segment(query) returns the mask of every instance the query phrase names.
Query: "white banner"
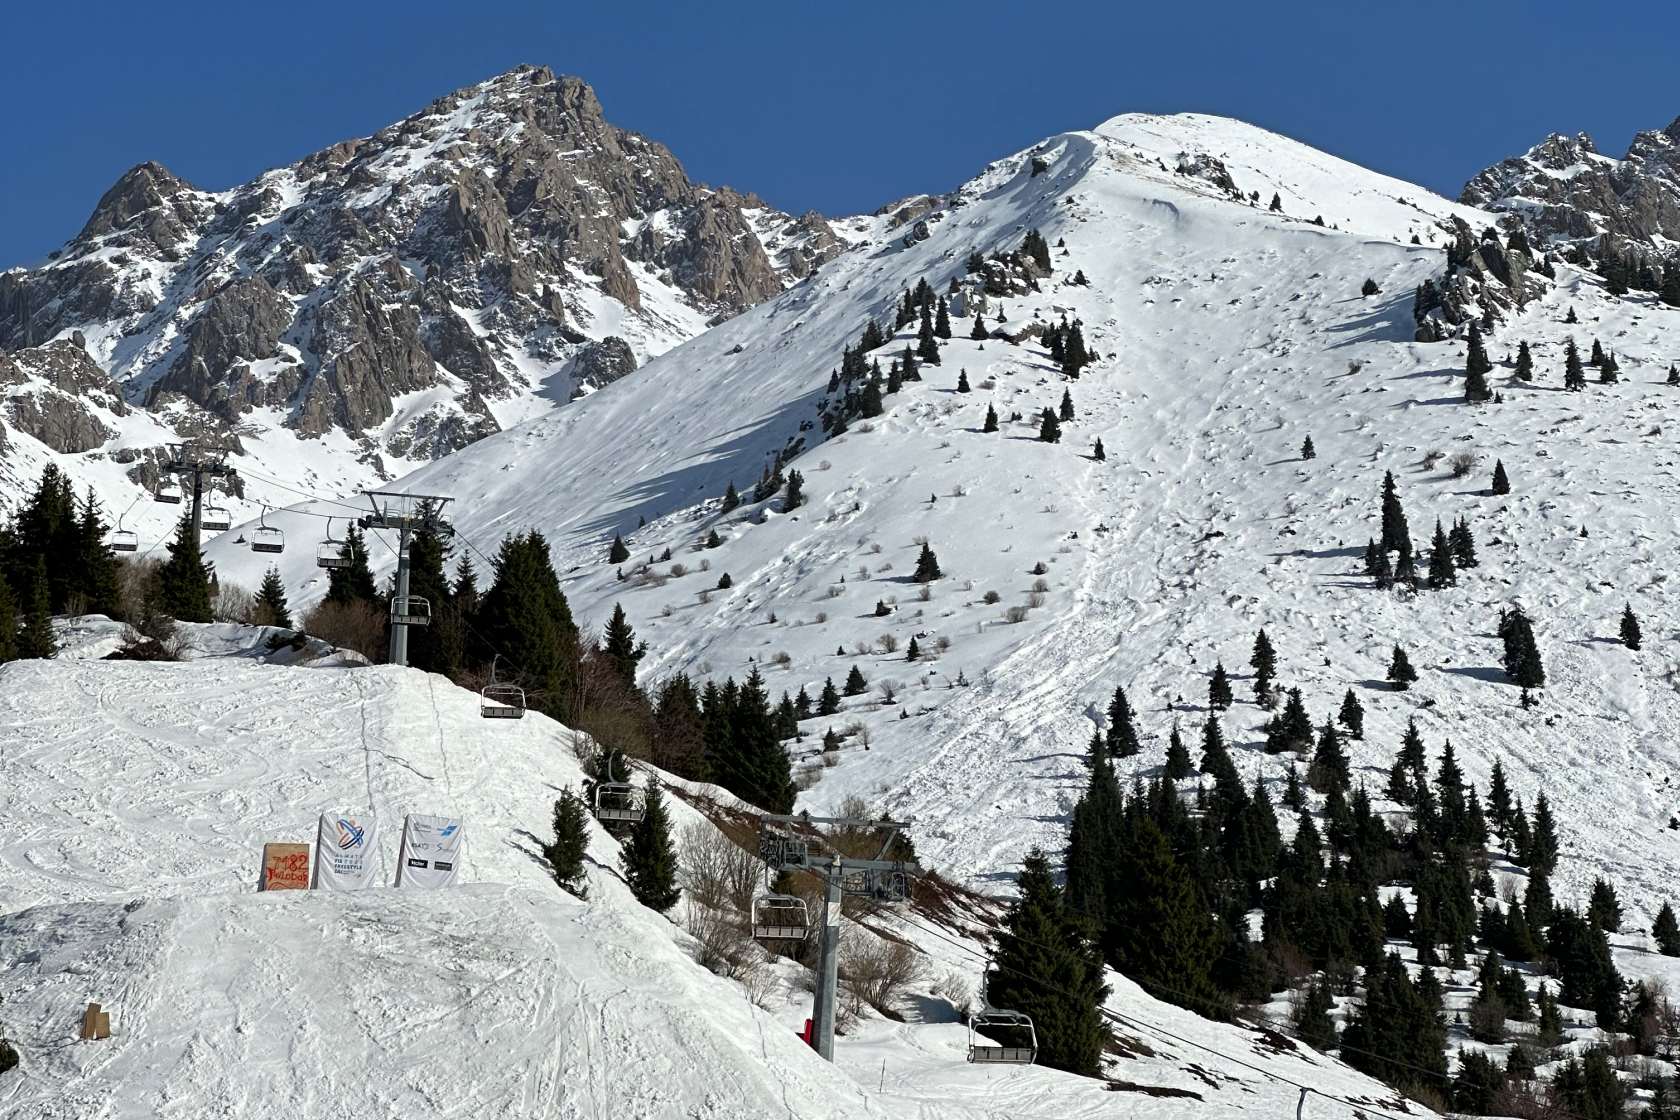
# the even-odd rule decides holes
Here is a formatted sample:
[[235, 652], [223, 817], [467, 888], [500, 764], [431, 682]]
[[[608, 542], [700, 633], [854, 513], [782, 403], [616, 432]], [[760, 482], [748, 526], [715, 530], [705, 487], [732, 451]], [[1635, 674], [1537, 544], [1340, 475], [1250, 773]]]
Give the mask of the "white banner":
[[350, 891], [373, 888], [378, 852], [377, 820], [372, 814], [321, 814], [319, 821], [313, 882], [313, 889]]
[[399, 856], [396, 886], [421, 889], [434, 889], [455, 885], [466, 854], [466, 845], [464, 823], [458, 819], [410, 813], [406, 818]]

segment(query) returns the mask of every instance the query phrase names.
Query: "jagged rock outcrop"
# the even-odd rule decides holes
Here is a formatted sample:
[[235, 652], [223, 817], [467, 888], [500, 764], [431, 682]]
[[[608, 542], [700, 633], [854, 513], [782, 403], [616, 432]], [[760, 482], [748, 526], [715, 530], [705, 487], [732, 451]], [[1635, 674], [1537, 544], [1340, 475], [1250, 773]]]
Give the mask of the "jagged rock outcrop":
[[0, 363], [0, 385], [6, 386], [5, 417], [14, 429], [38, 440], [56, 452], [71, 454], [94, 450], [117, 433], [94, 411], [100, 408], [115, 416], [127, 415], [128, 408], [103, 371], [77, 342], [65, 338], [41, 347], [22, 350]]
[[1418, 327], [1415, 337], [1420, 342], [1441, 341], [1458, 336], [1460, 326], [1473, 318], [1494, 322], [1507, 318], [1547, 289], [1550, 266], [1537, 259], [1516, 226], [1502, 243], [1498, 230], [1486, 229], [1478, 233], [1460, 217], [1452, 217], [1453, 240], [1448, 251], [1449, 269], [1439, 281], [1427, 280], [1416, 290], [1413, 315]]
[[626, 341], [616, 336], [608, 336], [602, 340], [588, 344], [579, 351], [572, 370], [572, 376], [578, 384], [598, 388], [629, 375], [637, 368], [635, 355]]
[[1680, 240], [1680, 122], [1679, 118], [1664, 129], [1638, 132], [1621, 161], [1598, 153], [1590, 136], [1584, 133], [1571, 138], [1555, 133], [1521, 156], [1509, 158], [1477, 175], [1464, 186], [1460, 202], [1520, 216], [1531, 238], [1542, 244], [1558, 241], [1584, 241], [1608, 234], [1614, 239], [1651, 244], [1657, 239]]
[[[534, 367], [558, 368], [587, 343], [601, 297], [638, 312], [648, 284], [670, 288], [658, 303], [685, 301], [700, 315], [687, 328], [661, 312], [622, 334], [624, 347], [675, 344], [704, 321], [727, 319], [805, 277], [844, 246], [821, 215], [779, 215], [756, 197], [692, 182], [665, 146], [608, 123], [589, 85], [543, 68], [522, 67], [446, 97], [369, 137], [347, 140], [225, 193], [202, 192], [154, 162], [135, 166], [105, 194], [80, 233], [41, 268], [0, 273], [0, 347], [20, 352], [84, 326], [96, 341], [93, 357], [131, 400], [155, 407], [204, 409], [220, 425], [234, 424], [257, 409], [276, 409], [301, 436], [318, 436], [335, 426], [360, 436], [392, 419], [402, 394], [446, 384], [457, 386], [448, 413], [403, 419], [406, 448], [450, 447], [495, 427], [485, 402], [539, 389]], [[59, 442], [83, 443], [92, 429], [57, 426]], [[760, 231], [783, 230], [774, 259], [760, 240]]]

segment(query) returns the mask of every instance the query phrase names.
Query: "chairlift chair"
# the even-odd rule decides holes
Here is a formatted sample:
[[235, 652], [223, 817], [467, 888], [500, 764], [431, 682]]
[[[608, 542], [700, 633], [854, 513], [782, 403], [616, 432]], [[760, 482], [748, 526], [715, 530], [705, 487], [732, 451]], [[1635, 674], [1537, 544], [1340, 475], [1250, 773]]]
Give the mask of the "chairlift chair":
[[606, 823], [638, 823], [645, 817], [645, 792], [629, 782], [600, 782], [595, 785], [593, 801], [593, 813], [597, 820]]
[[231, 528], [231, 515], [227, 508], [210, 503], [203, 507], [201, 514], [201, 526], [203, 530], [213, 532], [224, 532]]
[[481, 689], [481, 718], [521, 719], [525, 713], [526, 701], [524, 690], [517, 686], [509, 684], [490, 684]]
[[252, 530], [250, 546], [253, 552], [278, 554], [284, 552], [284, 535], [280, 529], [266, 526], [266, 508], [261, 515], [259, 527]]
[[757, 941], [804, 941], [810, 932], [809, 910], [806, 902], [797, 896], [772, 894], [753, 900], [751, 912], [751, 935]]
[[183, 499], [182, 489], [178, 482], [170, 480], [159, 481], [158, 487], [154, 492], [154, 500], [161, 503], [170, 504], [181, 504]]
[[[1021, 1012], [993, 1007], [982, 983], [980, 1010], [969, 1018], [967, 1062], [985, 1064], [1032, 1064], [1036, 1058], [1037, 1046], [1036, 1033], [1031, 1016]], [[1021, 1046], [993, 1045], [978, 1037], [981, 1032], [1006, 1031], [1018, 1036], [1024, 1032], [1029, 1045]]]
[[107, 543], [110, 549], [117, 552], [137, 552], [138, 544], [137, 533], [119, 529], [112, 532]]
[[423, 597], [410, 595], [403, 599], [393, 599], [390, 621], [393, 625], [415, 626], [429, 626], [431, 619], [429, 600]]
[[317, 549], [316, 566], [325, 569], [347, 569], [353, 565], [354, 559], [350, 554], [349, 541], [333, 538], [331, 534], [331, 518], [329, 518], [326, 538]]

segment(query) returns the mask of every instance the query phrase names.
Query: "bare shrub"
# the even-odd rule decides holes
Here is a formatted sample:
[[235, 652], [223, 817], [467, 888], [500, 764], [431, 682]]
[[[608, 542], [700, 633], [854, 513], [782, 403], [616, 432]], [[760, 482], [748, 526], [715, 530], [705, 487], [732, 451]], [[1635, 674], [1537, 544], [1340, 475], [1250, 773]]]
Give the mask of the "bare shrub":
[[217, 592], [212, 600], [212, 615], [216, 621], [251, 625], [256, 623], [256, 597], [250, 590], [230, 581], [222, 580], [212, 587]]
[[702, 589], [697, 596], [698, 602], [702, 604], [707, 604], [712, 600], [711, 589]]
[[1449, 467], [1453, 478], [1460, 479], [1468, 476], [1474, 469], [1479, 457], [1475, 452], [1468, 450], [1462, 450], [1454, 453], [1448, 458]]
[[929, 543], [929, 537], [925, 535], [918, 535], [913, 537], [912, 544], [918, 547], [926, 545]]
[[935, 647], [938, 652], [942, 653], [948, 651], [952, 643], [948, 636], [940, 635], [935, 641]]
[[932, 593], [932, 585], [928, 583], [922, 583], [918, 589], [917, 595], [919, 600], [924, 602], [931, 601]]
[[867, 642], [856, 642], [853, 647], [853, 651], [856, 656], [864, 657], [870, 655], [871, 649]]
[[661, 609], [661, 616], [668, 618], [673, 616], [675, 612], [675, 607], [669, 603], [665, 603]]
[[844, 592], [844, 586], [835, 584], [827, 587], [827, 598], [832, 599], [840, 597]]
[[826, 612], [818, 612], [814, 619], [817, 624], [824, 624], [828, 619]]
[[882, 552], [882, 545], [877, 542], [870, 545], [870, 552], [873, 554], [878, 554]]
[[792, 663], [791, 655], [786, 651], [778, 651], [772, 656], [771, 661], [773, 664], [783, 669], [789, 669]]
[[679, 563], [674, 563], [669, 570], [670, 578], [680, 578], [686, 574], [688, 570], [685, 564]]
[[891, 654], [897, 651], [899, 647], [898, 640], [896, 636], [889, 633], [883, 633], [877, 639], [877, 648], [883, 653]]
[[1027, 608], [1034, 609], [1042, 607], [1045, 601], [1045, 596], [1043, 592], [1035, 591], [1029, 593], [1027, 597]]
[[822, 764], [816, 761], [809, 761], [799, 765], [794, 771], [792, 777], [792, 782], [796, 791], [803, 792], [813, 788], [821, 778]]
[[756, 1004], [767, 994], [771, 982], [762, 951], [749, 936], [744, 921], [737, 916], [717, 911], [691, 901], [686, 906], [683, 925], [696, 942], [692, 950], [695, 961], [713, 973], [742, 983]]
[[998, 591], [994, 590], [987, 590], [982, 597], [983, 601], [989, 605], [993, 605], [999, 602], [1001, 597]]
[[323, 600], [311, 609], [302, 621], [305, 632], [337, 647], [355, 650], [377, 663], [384, 659], [387, 639], [387, 620], [385, 614], [366, 600], [355, 600], [345, 603]]
[[849, 945], [843, 945], [838, 967], [849, 991], [856, 999], [889, 1019], [902, 1020], [900, 1007], [910, 988], [926, 975], [925, 965], [916, 952], [904, 943], [872, 937], [860, 937]]
[[711, 565], [709, 559], [703, 559], [699, 562], [698, 569], [701, 572], [706, 572], [711, 569]]
[[959, 483], [953, 486], [950, 496], [954, 498], [966, 497], [968, 492], [966, 488]]
[[1048, 582], [1041, 578], [1035, 581], [1031, 589], [1034, 593], [1042, 593], [1050, 590]]
[[761, 871], [761, 866], [752, 853], [742, 848], [716, 827], [705, 821], [694, 821], [684, 828], [681, 835], [679, 863], [684, 888], [695, 902], [714, 910], [728, 909], [744, 914], [749, 912]]
[[881, 680], [876, 686], [884, 704], [889, 705], [896, 703], [896, 699], [899, 689], [898, 683], [890, 680]]
[[1019, 605], [1015, 605], [1007, 608], [1004, 614], [1004, 621], [1013, 624], [1025, 621], [1029, 613], [1029, 607]]
[[972, 992], [966, 980], [958, 972], [948, 971], [932, 986], [932, 993], [937, 997], [948, 1001], [956, 1011], [960, 1020], [972, 1012]]
[[146, 603], [157, 572], [162, 567], [162, 561], [155, 558], [126, 557], [119, 562], [119, 596], [116, 620], [136, 624], [147, 615]]
[[1437, 449], [1432, 449], [1424, 453], [1422, 460], [1422, 465], [1425, 470], [1433, 469], [1440, 460], [1445, 457], [1445, 453]]

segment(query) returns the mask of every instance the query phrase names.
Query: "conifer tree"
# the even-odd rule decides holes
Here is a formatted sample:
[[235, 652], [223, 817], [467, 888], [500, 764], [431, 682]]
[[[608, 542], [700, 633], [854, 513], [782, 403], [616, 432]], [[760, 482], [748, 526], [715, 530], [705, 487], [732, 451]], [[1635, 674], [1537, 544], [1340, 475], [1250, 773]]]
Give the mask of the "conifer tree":
[[948, 303], [942, 296], [938, 301], [934, 328], [934, 332], [937, 337], [945, 339], [951, 339], [953, 334], [949, 315]]
[[1209, 705], [1213, 710], [1220, 711], [1228, 710], [1234, 701], [1233, 691], [1226, 673], [1221, 662], [1217, 662], [1209, 683]]
[[1411, 551], [1411, 540], [1407, 523], [1397, 492], [1397, 486], [1391, 471], [1385, 473], [1381, 512], [1382, 531], [1379, 543], [1383, 552], [1396, 551], [1408, 555]]
[[[1329, 986], [1315, 978], [1309, 985], [1294, 1010], [1293, 1020], [1296, 1036], [1303, 1042], [1321, 1052], [1334, 1049], [1337, 1044], [1337, 1032], [1329, 1013], [1335, 1007]], [[1367, 285], [1373, 286], [1370, 280]]]
[[1457, 579], [1451, 546], [1439, 519], [1437, 519], [1432, 544], [1427, 579], [1427, 584], [1431, 589], [1439, 590], [1456, 585]]
[[1371, 567], [1371, 572], [1379, 589], [1387, 589], [1393, 586], [1394, 580], [1394, 573], [1386, 551], [1375, 547], [1373, 541], [1374, 555], [1374, 561]]
[[887, 376], [885, 392], [888, 396], [902, 391], [902, 375], [897, 360], [891, 363], [889, 372]]
[[864, 694], [867, 690], [867, 681], [858, 666], [853, 664], [844, 684], [844, 695], [850, 697]]
[[1269, 204], [1269, 211], [1274, 212], [1282, 212], [1283, 208], [1280, 194], [1275, 192]]
[[1622, 921], [1622, 910], [1613, 887], [1603, 877], [1596, 877], [1591, 890], [1587, 913], [1587, 922], [1595, 928], [1610, 933], [1619, 932]]
[[1501, 760], [1496, 759], [1492, 769], [1487, 800], [1488, 806], [1497, 834], [1503, 839], [1510, 837], [1513, 811], [1511, 795]]
[[[552, 564], [546, 538], [533, 531], [504, 538], [494, 561], [494, 581], [481, 600], [474, 627], [483, 646], [502, 655], [504, 660], [520, 668], [530, 706], [564, 722], [571, 713], [573, 686], [577, 680], [578, 632]], [[481, 652], [481, 661], [490, 661], [491, 653]]]
[[615, 602], [612, 614], [603, 632], [602, 651], [618, 677], [631, 689], [635, 688], [638, 662], [645, 656], [647, 649], [645, 642], [638, 644], [621, 604]]
[[970, 385], [966, 373], [966, 368], [959, 370], [959, 377], [956, 388], [956, 391], [960, 393], [967, 393], [971, 391]]
[[14, 660], [19, 656], [17, 619], [18, 605], [9, 582], [5, 577], [4, 570], [0, 568], [0, 664]]
[[1106, 461], [1106, 454], [1102, 440], [1099, 438], [1095, 440], [1093, 447], [1093, 458], [1097, 461]]
[[45, 557], [37, 553], [31, 576], [25, 588], [23, 623], [16, 633], [16, 656], [21, 659], [49, 659], [56, 656], [57, 644], [52, 625], [49, 580]]
[[[1408, 978], [1406, 969], [1397, 954], [1391, 952], [1381, 966], [1367, 971], [1366, 998], [1341, 1035], [1342, 1053], [1348, 1064], [1397, 1087], [1441, 1092], [1446, 1086], [1445, 1027], [1427, 995]], [[1423, 975], [1433, 982], [1433, 974], [1426, 968]]]
[[587, 811], [582, 800], [569, 788], [565, 788], [554, 804], [552, 820], [554, 839], [542, 846], [542, 854], [556, 883], [563, 889], [579, 898], [587, 897], [584, 862], [588, 844]]
[[907, 344], [900, 358], [903, 378], [906, 381], [917, 381], [921, 379], [915, 355], [911, 347]]
[[[1099, 1010], [1109, 991], [1103, 982], [1102, 959], [1089, 939], [1084, 922], [1069, 911], [1042, 852], [1035, 849], [1027, 854], [1017, 883], [1017, 899], [1010, 907], [997, 934], [994, 965], [985, 980], [988, 999], [993, 1005], [1023, 1012], [1032, 1018], [1038, 1037], [1037, 1061], [1050, 1067], [1085, 1076], [1097, 1076], [1108, 1035]], [[1026, 1039], [999, 1038], [1003, 1044], [1025, 1045]]]
[[819, 698], [817, 712], [821, 716], [831, 716], [838, 713], [841, 708], [841, 696], [831, 677], [827, 677]]
[[1515, 369], [1515, 375], [1517, 379], [1527, 382], [1533, 382], [1533, 360], [1529, 345], [1526, 340], [1519, 341], [1519, 346]]
[[1224, 1001], [1208, 974], [1217, 956], [1218, 930], [1193, 880], [1173, 855], [1165, 837], [1152, 818], [1135, 819], [1126, 838], [1116, 881], [1124, 889], [1111, 901], [1102, 943], [1109, 963], [1157, 998], [1214, 1018], [1222, 1015]]
[[1479, 325], [1472, 320], [1468, 334], [1465, 395], [1466, 403], [1481, 403], [1491, 398], [1485, 375], [1492, 370], [1492, 365], [1486, 354]]
[[167, 545], [170, 557], [157, 571], [155, 593], [158, 607], [167, 614], [181, 622], [207, 623], [212, 621], [208, 576], [190, 516], [182, 516], [175, 539]]
[[1541, 656], [1534, 638], [1532, 626], [1526, 615], [1519, 608], [1502, 612], [1498, 630], [1504, 645], [1503, 665], [1508, 677], [1522, 689], [1525, 707], [1528, 702], [1529, 689], [1544, 687], [1545, 677]]
[[1215, 779], [1216, 786], [1221, 784], [1241, 790], [1241, 782], [1227, 749], [1221, 727], [1215, 717], [1211, 713], [1203, 725], [1202, 755], [1199, 768], [1201, 772]]
[[921, 547], [916, 566], [912, 577], [914, 582], [923, 583], [929, 583], [942, 578], [942, 573], [936, 556], [928, 543], [924, 542]]
[[802, 686], [794, 701], [794, 711], [796, 720], [801, 722], [812, 718], [814, 709], [806, 688]]
[[1641, 630], [1637, 619], [1629, 603], [1624, 605], [1624, 611], [1621, 617], [1620, 626], [1620, 636], [1623, 643], [1629, 650], [1638, 651], [1641, 647]]
[[1605, 353], [1599, 340], [1595, 338], [1593, 342], [1590, 356], [1587, 363], [1596, 367], [1601, 367], [1605, 361]]
[[1105, 747], [1110, 758], [1130, 757], [1140, 753], [1141, 747], [1134, 727], [1132, 711], [1122, 686], [1117, 686], [1107, 712], [1107, 733]]
[[1288, 693], [1283, 711], [1266, 724], [1266, 751], [1272, 754], [1304, 750], [1311, 747], [1313, 742], [1313, 728], [1311, 720], [1306, 711], [1299, 688], [1291, 688]]
[[1585, 385], [1584, 368], [1573, 338], [1569, 338], [1566, 344], [1566, 364], [1564, 380], [1564, 388], [1569, 391], [1581, 391]]
[[1652, 936], [1661, 954], [1668, 956], [1680, 956], [1680, 922], [1677, 922], [1674, 910], [1670, 903], [1665, 901], [1657, 914], [1652, 927]]
[[1075, 418], [1075, 409], [1070, 390], [1064, 389], [1064, 395], [1061, 401], [1059, 411], [1059, 421], [1064, 422], [1072, 422]]
[[1600, 364], [1600, 373], [1599, 382], [1605, 384], [1615, 384], [1619, 379], [1619, 366], [1612, 352], [1606, 355], [1604, 359]]
[[1509, 479], [1501, 460], [1497, 460], [1491, 487], [1491, 493], [1496, 496], [1508, 495], [1510, 491]]
[[1164, 768], [1164, 776], [1171, 783], [1190, 776], [1195, 772], [1187, 749], [1182, 740], [1178, 727], [1175, 723], [1170, 733]]
[[1401, 551], [1394, 572], [1394, 582], [1405, 586], [1413, 590], [1417, 589], [1418, 579], [1414, 557], [1408, 542], [1408, 546]]
[[983, 433], [993, 433], [999, 431], [998, 419], [997, 414], [993, 405], [989, 403], [983, 425], [982, 430]]
[[1465, 519], [1460, 518], [1449, 532], [1449, 541], [1455, 567], [1459, 569], [1476, 568], [1479, 564], [1475, 551], [1474, 537]]
[[740, 505], [740, 498], [732, 480], [727, 483], [726, 492], [723, 498], [721, 508], [724, 513], [731, 512]]
[[1257, 702], [1264, 707], [1270, 707], [1271, 687], [1275, 673], [1276, 663], [1276, 655], [1263, 627], [1256, 636], [1249, 664], [1255, 671], [1255, 679], [1254, 690]]
[[1060, 424], [1054, 411], [1048, 408], [1044, 408], [1042, 415], [1039, 437], [1041, 441], [1051, 443], [1058, 443], [1061, 437]]
[[1310, 434], [1304, 438], [1301, 448], [1300, 456], [1303, 460], [1310, 460], [1316, 457], [1316, 452]]
[[1349, 688], [1346, 692], [1338, 714], [1338, 720], [1347, 730], [1349, 737], [1355, 740], [1363, 740], [1363, 724], [1364, 710], [1353, 690]]
[[629, 558], [629, 553], [627, 547], [622, 540], [622, 536], [616, 533], [609, 551], [608, 562], [612, 564], [620, 564], [626, 562]]
[[277, 566], [271, 566], [265, 574], [256, 599], [255, 619], [258, 625], [272, 626], [287, 630], [293, 629], [283, 582]]
[[977, 311], [975, 315], [974, 324], [971, 330], [970, 339], [977, 341], [985, 341], [988, 337], [988, 332], [985, 326], [982, 314]]
[[633, 825], [629, 837], [621, 847], [621, 858], [626, 882], [639, 903], [659, 912], [667, 911], [679, 901], [681, 892], [676, 885], [677, 857], [671, 839], [669, 821], [660, 786], [654, 781], [647, 789], [644, 816]]
[[920, 653], [918, 641], [913, 635], [907, 647], [906, 656], [906, 662], [912, 662], [918, 660]]
[[1418, 675], [1401, 647], [1395, 644], [1387, 676], [1396, 691], [1406, 691], [1410, 684], [1419, 679]]
[[860, 395], [860, 415], [866, 419], [870, 419], [881, 416], [885, 408], [880, 383], [874, 380], [866, 382]]
[[710, 530], [705, 541], [705, 547], [708, 549], [714, 549], [721, 546], [723, 542], [721, 537], [715, 528]]
[[1542, 790], [1537, 799], [1531, 826], [1531, 839], [1528, 846], [1529, 866], [1532, 873], [1548, 876], [1555, 870], [1559, 851], [1559, 845], [1554, 822], [1546, 795]]
[[731, 588], [733, 584], [732, 576], [728, 572], [724, 572], [717, 582], [717, 589], [724, 590]]
[[1316, 790], [1328, 793], [1334, 790], [1345, 794], [1351, 783], [1351, 767], [1342, 745], [1340, 736], [1333, 721], [1327, 718], [1320, 732], [1317, 748], [1309, 770], [1309, 784]]

